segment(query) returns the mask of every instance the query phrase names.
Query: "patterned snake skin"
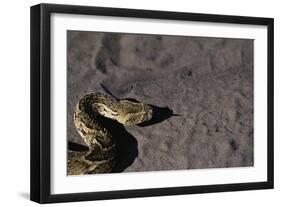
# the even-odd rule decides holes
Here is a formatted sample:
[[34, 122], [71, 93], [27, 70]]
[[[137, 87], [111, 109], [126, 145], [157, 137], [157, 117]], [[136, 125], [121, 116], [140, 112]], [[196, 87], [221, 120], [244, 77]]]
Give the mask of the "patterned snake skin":
[[69, 150], [68, 155], [68, 175], [76, 175], [100, 173], [106, 173], [111, 172], [116, 161], [117, 151], [116, 141], [105, 125], [101, 122], [99, 117], [105, 117], [116, 121], [125, 125], [135, 125], [150, 120], [152, 117], [153, 112], [152, 107], [144, 103], [135, 102], [127, 100], [117, 100], [107, 95], [100, 93], [90, 93], [83, 96], [75, 107], [74, 120], [75, 125], [81, 137], [90, 150], [75, 153]]

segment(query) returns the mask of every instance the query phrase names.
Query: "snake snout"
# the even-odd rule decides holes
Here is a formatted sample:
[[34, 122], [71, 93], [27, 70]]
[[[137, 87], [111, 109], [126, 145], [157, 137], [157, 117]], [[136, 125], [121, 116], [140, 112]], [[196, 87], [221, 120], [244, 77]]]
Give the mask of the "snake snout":
[[149, 112], [151, 116], [150, 119], [153, 115], [153, 113], [154, 113], [152, 108], [150, 108]]
[[152, 119], [153, 115], [153, 108], [150, 106], [148, 106], [147, 115], [147, 120], [146, 118], [147, 121], [151, 119]]

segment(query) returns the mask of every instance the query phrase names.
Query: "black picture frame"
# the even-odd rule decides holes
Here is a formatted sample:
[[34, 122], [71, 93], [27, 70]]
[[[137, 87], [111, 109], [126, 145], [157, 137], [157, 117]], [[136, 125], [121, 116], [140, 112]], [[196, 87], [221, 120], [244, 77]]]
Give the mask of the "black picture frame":
[[[47, 4], [40, 4], [31, 7], [31, 70], [31, 150], [30, 155], [31, 159], [30, 190], [30, 200], [42, 203], [81, 201], [140, 197], [203, 193], [263, 189], [271, 189], [274, 185], [274, 167], [273, 126], [273, 107], [274, 85], [273, 70], [274, 20], [269, 18], [221, 15], [188, 13], [161, 11], [143, 10], [112, 8]], [[50, 128], [51, 117], [50, 110], [51, 88], [50, 81], [51, 77], [50, 70], [50, 51], [50, 33], [51, 31], [50, 18], [51, 13], [61, 13], [91, 15], [157, 19], [191, 21], [198, 22], [225, 23], [255, 25], [262, 25], [267, 26], [267, 61], [267, 70], [268, 78], [267, 89], [268, 95], [267, 99], [268, 107], [267, 128], [267, 181], [263, 182], [255, 182], [231, 184], [208, 185], [198, 186], [174, 187], [147, 189], [125, 190], [117, 191], [95, 192], [91, 192], [68, 194], [51, 194], [50, 191]]]

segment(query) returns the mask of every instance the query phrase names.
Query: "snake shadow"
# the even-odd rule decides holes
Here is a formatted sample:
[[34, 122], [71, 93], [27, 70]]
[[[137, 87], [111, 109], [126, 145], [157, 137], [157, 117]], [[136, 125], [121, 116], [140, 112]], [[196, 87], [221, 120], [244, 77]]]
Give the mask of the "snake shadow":
[[104, 117], [100, 117], [100, 121], [99, 122], [105, 126], [112, 135], [114, 140], [116, 141], [117, 149], [117, 154], [116, 163], [113, 169], [112, 168], [112, 173], [118, 173], [122, 172], [131, 165], [134, 161], [137, 156], [138, 158], [138, 144], [136, 138], [126, 130], [124, 126], [116, 121]]
[[[111, 173], [118, 173], [122, 172], [132, 164], [138, 155], [138, 144], [136, 138], [126, 130], [124, 126], [115, 121], [102, 116], [98, 116], [98, 121], [101, 125], [105, 126], [112, 135], [114, 140], [116, 141], [117, 149], [117, 154], [116, 163]], [[142, 127], [146, 127], [152, 125], [157, 124], [173, 116], [176, 116], [170, 108], [166, 107], [161, 107], [150, 105], [153, 109], [153, 115], [150, 121], [141, 123], [136, 126]], [[87, 151], [88, 147], [72, 142], [68, 142], [68, 149], [74, 151]], [[131, 100], [133, 99], [128, 99]]]

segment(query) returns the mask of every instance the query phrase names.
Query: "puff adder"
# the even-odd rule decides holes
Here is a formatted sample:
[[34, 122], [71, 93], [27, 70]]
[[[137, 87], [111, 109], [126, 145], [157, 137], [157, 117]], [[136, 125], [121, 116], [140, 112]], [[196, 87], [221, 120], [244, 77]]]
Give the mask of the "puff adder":
[[107, 95], [98, 92], [84, 95], [76, 105], [74, 115], [74, 123], [82, 139], [88, 147], [89, 151], [75, 152], [69, 151], [68, 156], [68, 175], [77, 175], [97, 173], [106, 173], [111, 172], [115, 164], [117, 155], [117, 148], [114, 136], [100, 120], [99, 117], [102, 116], [116, 121], [125, 125], [135, 125], [150, 120], [153, 114], [152, 107], [147, 104], [140, 102], [135, 102], [127, 100], [118, 100]]

